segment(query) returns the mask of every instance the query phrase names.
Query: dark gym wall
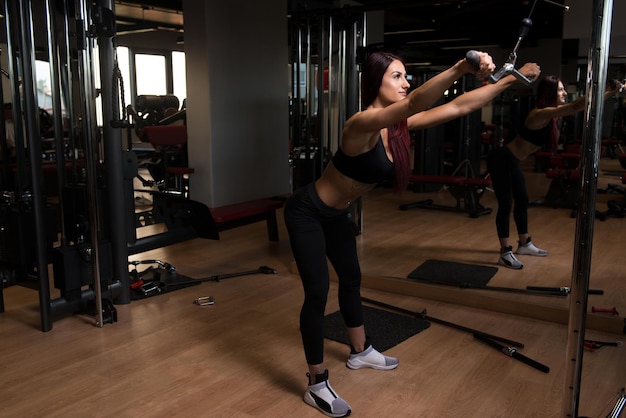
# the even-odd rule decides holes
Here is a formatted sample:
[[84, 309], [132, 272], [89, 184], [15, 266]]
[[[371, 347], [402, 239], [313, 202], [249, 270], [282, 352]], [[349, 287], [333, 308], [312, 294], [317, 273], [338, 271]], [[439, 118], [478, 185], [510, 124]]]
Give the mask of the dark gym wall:
[[[593, 1], [587, 0], [569, 0], [565, 3], [570, 6], [570, 10], [564, 13], [563, 28], [563, 39], [579, 39], [579, 55], [586, 57], [588, 53], [592, 31], [590, 18], [593, 13]], [[626, 17], [626, 3], [622, 0], [613, 0], [613, 11], [611, 29], [610, 52], [611, 57], [626, 55], [626, 25], [623, 24]]]
[[288, 91], [287, 0], [264, 2], [256, 0], [240, 0], [229, 3], [227, 8], [220, 2], [184, 2], [185, 47], [187, 75], [187, 114], [190, 165], [196, 170], [191, 179], [191, 198], [212, 207], [220, 206], [257, 198], [289, 193], [288, 139], [289, 115]]

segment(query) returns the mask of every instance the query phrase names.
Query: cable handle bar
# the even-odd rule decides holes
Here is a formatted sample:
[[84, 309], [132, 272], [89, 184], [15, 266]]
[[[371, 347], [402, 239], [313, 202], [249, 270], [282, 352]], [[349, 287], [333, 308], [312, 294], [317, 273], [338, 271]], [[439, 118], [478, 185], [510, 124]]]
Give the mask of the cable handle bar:
[[489, 81], [492, 83], [496, 83], [502, 78], [510, 74], [514, 75], [516, 78], [525, 84], [528, 85], [532, 84], [532, 80], [528, 78], [521, 73], [515, 68], [513, 63], [508, 62], [503, 65], [503, 67], [494, 74], [489, 75]]
[[[509, 61], [503, 65], [503, 67], [494, 74], [489, 75], [489, 81], [494, 84], [507, 75], [512, 74], [519, 80], [525, 84], [528, 85], [532, 84], [533, 81], [515, 69], [516, 53], [512, 52], [509, 57]], [[475, 50], [471, 50], [466, 53], [466, 60], [477, 70], [479, 69], [479, 65], [480, 59], [477, 52]]]
[[517, 61], [517, 53], [522, 41], [526, 36], [532, 26], [532, 21], [529, 17], [522, 20], [519, 31], [517, 42], [513, 50], [509, 55], [508, 61], [503, 66], [503, 67], [494, 74], [490, 75], [489, 80], [492, 83], [496, 83], [502, 78], [510, 74], [512, 74], [520, 81], [527, 85], [531, 85], [532, 80], [528, 78], [515, 69], [516, 59]]

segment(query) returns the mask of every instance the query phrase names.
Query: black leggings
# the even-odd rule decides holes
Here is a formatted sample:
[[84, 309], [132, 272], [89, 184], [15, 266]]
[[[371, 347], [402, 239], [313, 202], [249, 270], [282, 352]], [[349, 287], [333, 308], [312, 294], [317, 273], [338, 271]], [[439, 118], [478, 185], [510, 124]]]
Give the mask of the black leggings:
[[329, 286], [329, 274], [327, 256], [338, 276], [338, 297], [340, 310], [343, 316], [346, 326], [351, 328], [363, 325], [363, 318], [360, 293], [361, 273], [356, 248], [355, 227], [348, 217], [349, 210], [339, 210], [326, 206], [316, 194], [314, 183], [295, 191], [285, 204], [284, 215], [292, 249], [304, 290], [304, 300], [300, 314], [300, 328], [307, 364], [319, 364], [323, 363], [324, 333], [324, 318]]
[[[499, 238], [508, 238], [510, 230], [510, 215], [512, 210], [518, 234], [526, 234], [528, 231], [528, 216], [527, 212], [529, 200], [524, 176], [520, 166], [520, 161], [513, 155], [508, 147], [505, 146], [494, 149], [488, 154], [487, 161], [487, 167], [491, 178], [492, 184], [498, 204], [498, 208], [496, 216], [496, 227]], [[513, 201], [515, 202], [514, 208]]]

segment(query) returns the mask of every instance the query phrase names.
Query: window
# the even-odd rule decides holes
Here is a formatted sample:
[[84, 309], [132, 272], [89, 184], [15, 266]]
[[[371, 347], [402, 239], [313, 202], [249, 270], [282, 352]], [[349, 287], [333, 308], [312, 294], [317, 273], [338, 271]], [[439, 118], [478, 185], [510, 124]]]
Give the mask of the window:
[[[134, 104], [134, 98], [139, 95], [159, 95], [172, 94], [176, 95], [181, 107], [186, 94], [185, 53], [178, 51], [172, 51], [170, 60], [166, 54], [152, 53], [134, 53], [134, 78], [131, 74], [131, 51], [128, 47], [120, 46], [117, 50], [118, 65], [121, 73], [124, 89], [124, 105]], [[94, 46], [94, 73], [95, 89], [101, 89], [99, 57], [97, 46]], [[102, 127], [102, 107], [100, 95], [96, 102], [97, 123]], [[42, 86], [49, 85], [49, 71], [47, 70], [48, 79], [40, 82]], [[40, 107], [42, 102], [43, 96], [40, 100]]]
[[186, 98], [186, 70], [185, 53], [178, 51], [172, 51], [172, 64], [173, 86], [173, 94], [177, 96], [182, 107], [183, 103]]
[[136, 88], [136, 92], [137, 96], [142, 95], [163, 95], [168, 93], [166, 71], [166, 58], [164, 55], [146, 54], [139, 54], [135, 54]]
[[[35, 60], [36, 93], [38, 106], [52, 114], [53, 112], [52, 87], [50, 70], [50, 65], [47, 61]], [[63, 111], [65, 108], [62, 97], [61, 100], [61, 107]]]

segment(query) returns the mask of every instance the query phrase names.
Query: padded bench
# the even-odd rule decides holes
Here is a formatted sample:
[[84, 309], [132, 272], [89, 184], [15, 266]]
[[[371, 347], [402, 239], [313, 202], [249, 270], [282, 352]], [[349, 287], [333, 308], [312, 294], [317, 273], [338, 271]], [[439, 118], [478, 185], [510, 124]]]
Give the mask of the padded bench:
[[278, 242], [279, 238], [276, 211], [284, 206], [284, 199], [280, 198], [263, 198], [215, 208], [209, 208], [218, 231], [222, 231], [261, 221], [266, 221], [267, 227], [268, 237], [270, 241]]
[[418, 183], [439, 184], [446, 186], [456, 200], [456, 206], [451, 206], [434, 204], [432, 199], [428, 199], [416, 202], [399, 205], [399, 210], [406, 210], [414, 208], [422, 208], [463, 212], [467, 213], [473, 218], [491, 213], [492, 209], [481, 206], [479, 201], [485, 189], [491, 185], [490, 179], [477, 177], [473, 178], [463, 176], [449, 175], [434, 175], [412, 174], [409, 178], [409, 182], [414, 184]]

